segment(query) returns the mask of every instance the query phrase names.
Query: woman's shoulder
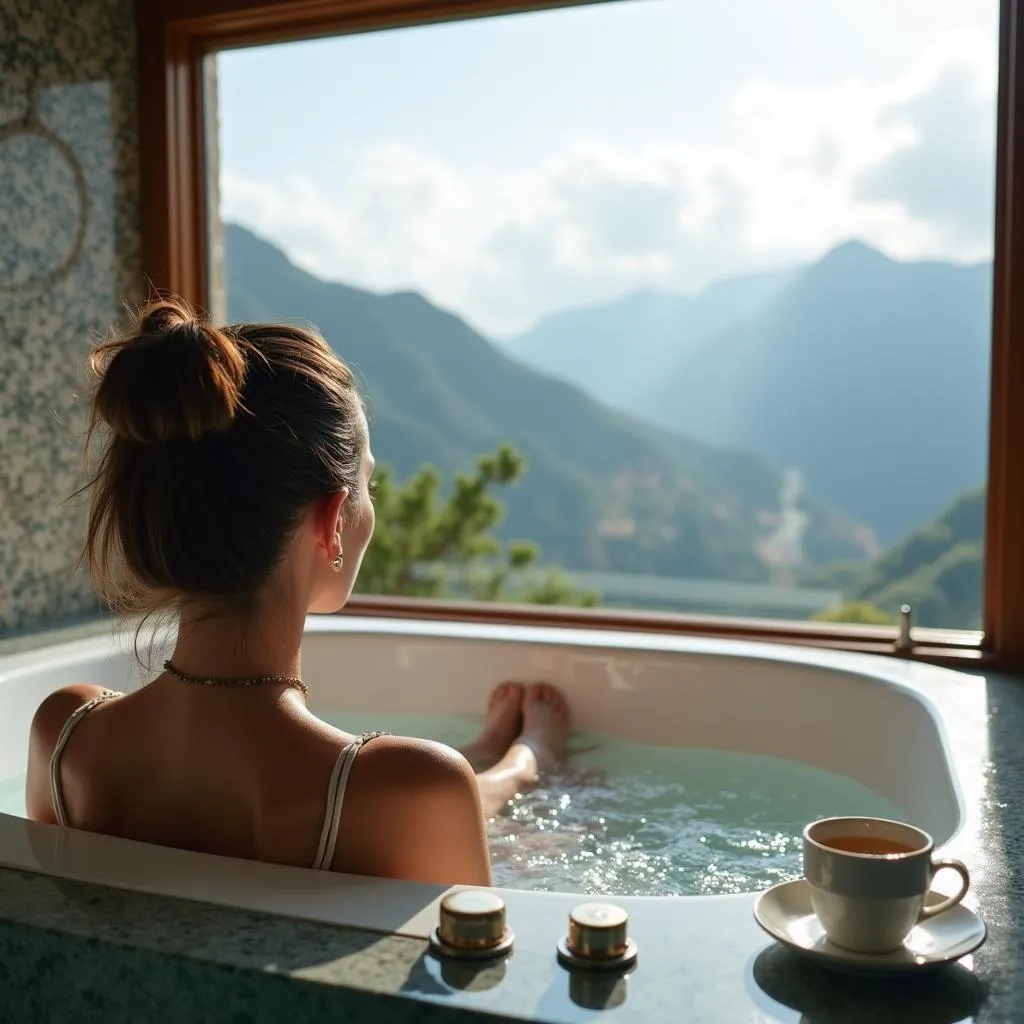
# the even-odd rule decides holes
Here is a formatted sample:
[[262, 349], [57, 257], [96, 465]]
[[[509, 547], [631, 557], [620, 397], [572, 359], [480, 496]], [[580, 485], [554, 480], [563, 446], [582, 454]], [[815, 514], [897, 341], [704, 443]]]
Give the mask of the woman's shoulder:
[[425, 806], [457, 814], [461, 809], [472, 815], [478, 813], [479, 795], [475, 774], [467, 759], [455, 749], [434, 741], [404, 736], [382, 735], [363, 745], [353, 763], [348, 786], [359, 805], [388, 809], [388, 813], [396, 815], [416, 814]]
[[360, 766], [367, 777], [371, 776], [382, 786], [390, 786], [401, 783], [407, 786], [413, 781], [422, 792], [422, 787], [475, 785], [473, 770], [465, 757], [458, 751], [442, 743], [419, 738], [382, 734], [364, 743], [353, 768]]
[[490, 884], [489, 857], [478, 786], [471, 765], [461, 753], [441, 743], [403, 736], [381, 736], [363, 745], [353, 764], [341, 833], [346, 839], [339, 844], [332, 866], [336, 870], [444, 884], [460, 883], [482, 885]]
[[40, 821], [56, 822], [50, 791], [50, 762], [64, 726], [74, 714], [87, 705], [111, 692], [101, 687], [88, 684], [79, 684], [61, 688], [48, 695], [37, 708], [30, 729], [26, 801], [29, 817]]
[[31, 728], [32, 738], [52, 750], [65, 724], [72, 715], [84, 706], [113, 692], [99, 686], [90, 684], [75, 684], [54, 691], [41, 702], [34, 715]]

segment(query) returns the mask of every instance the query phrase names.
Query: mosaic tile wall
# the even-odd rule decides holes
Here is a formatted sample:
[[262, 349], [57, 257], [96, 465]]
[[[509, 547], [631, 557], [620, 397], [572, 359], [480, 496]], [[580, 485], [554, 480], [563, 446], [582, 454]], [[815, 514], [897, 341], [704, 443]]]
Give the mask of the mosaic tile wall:
[[138, 218], [137, 130], [132, 0], [0, 0], [0, 636], [62, 623], [96, 609], [87, 579], [73, 574], [83, 531], [83, 504], [67, 500], [80, 481], [85, 414], [83, 362], [91, 341], [120, 317], [123, 300], [137, 301], [143, 283]]

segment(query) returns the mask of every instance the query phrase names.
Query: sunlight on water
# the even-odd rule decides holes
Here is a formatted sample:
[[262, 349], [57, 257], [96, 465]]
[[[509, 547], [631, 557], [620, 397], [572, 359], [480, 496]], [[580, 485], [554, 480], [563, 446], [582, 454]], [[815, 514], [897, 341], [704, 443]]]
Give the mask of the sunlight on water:
[[[508, 812], [489, 824], [495, 885], [520, 889], [572, 891], [607, 895], [670, 895], [754, 892], [800, 874], [800, 834], [807, 821], [829, 815], [856, 814], [904, 818], [899, 808], [853, 781], [785, 760], [707, 750], [653, 747], [598, 734], [573, 734], [567, 766], [511, 802]], [[382, 729], [401, 735], [415, 735], [459, 746], [472, 738], [480, 723], [469, 717], [359, 714], [331, 718], [350, 733]], [[0, 811], [24, 815], [24, 775], [0, 781]]]
[[608, 775], [599, 769], [570, 768], [513, 801], [508, 815], [490, 825], [495, 884], [528, 889], [573, 890], [596, 894], [635, 895], [717, 894], [756, 891], [800, 875], [801, 828], [810, 820], [840, 812], [902, 818], [897, 808], [854, 782], [787, 761], [702, 750], [677, 750], [672, 756], [645, 759], [645, 748], [637, 745], [634, 770]]

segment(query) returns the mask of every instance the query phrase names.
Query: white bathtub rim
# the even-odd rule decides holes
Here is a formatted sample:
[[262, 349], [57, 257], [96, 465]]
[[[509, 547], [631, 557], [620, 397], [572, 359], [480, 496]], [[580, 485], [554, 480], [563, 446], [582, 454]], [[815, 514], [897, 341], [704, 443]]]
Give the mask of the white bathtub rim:
[[[527, 644], [641, 652], [692, 654], [756, 663], [795, 664], [862, 678], [915, 700], [931, 718], [946, 763], [957, 812], [956, 824], [942, 845], [946, 846], [958, 837], [966, 825], [968, 810], [955, 759], [942, 713], [920, 684], [929, 681], [966, 682], [963, 673], [937, 666], [872, 655], [802, 646], [683, 635], [654, 634], [548, 627], [324, 615], [307, 617], [305, 633], [317, 635], [381, 635]], [[121, 643], [130, 634], [116, 622], [112, 628], [95, 636], [35, 649], [0, 659], [0, 688], [30, 672], [71, 668], [77, 659], [92, 659], [114, 650], [132, 654]], [[151, 649], [158, 652], [167, 640], [155, 640]], [[140, 650], [150, 650], [148, 635]]]
[[[943, 845], [951, 843], [964, 828], [968, 814], [959, 775], [941, 712], [919, 684], [930, 679], [963, 680], [963, 674], [942, 668], [863, 655], [783, 645], [694, 637], [547, 628], [336, 616], [311, 618], [306, 625], [310, 634], [370, 634], [556, 645], [644, 652], [687, 653], [752, 661], [798, 664], [859, 676], [913, 697], [931, 716], [947, 765], [957, 808], [957, 826]], [[346, 915], [343, 907], [331, 907], [330, 912], [318, 913], [314, 907], [297, 914], [268, 906], [272, 901], [260, 896], [260, 877], [269, 866], [249, 861], [233, 861], [235, 878], [245, 895], [225, 901], [223, 893], [183, 894], [165, 874], [127, 884], [118, 882], [116, 871], [96, 873], [96, 857], [64, 855], [59, 863], [44, 863], [25, 846], [28, 830], [59, 829], [0, 812], [0, 866], [125, 889], [211, 902], [234, 907], [378, 930], [357, 915]], [[0, 690], [31, 672], [72, 668], [78, 661], [95, 659], [121, 647], [114, 632], [40, 648], [0, 659]], [[657, 905], [669, 906], [685, 898], [686, 905], [753, 900], [755, 893], [608, 897], [628, 909]], [[576, 893], [498, 889], [509, 904], [534, 906], [536, 901], [566, 910], [586, 897]], [[75, 844], [86, 851], [98, 843], [130, 844], [123, 852], [130, 857], [134, 842], [77, 832]], [[423, 919], [418, 919], [399, 933], [425, 937]], [[337, 876], [339, 883], [366, 885], [366, 879], [350, 876]], [[170, 851], [193, 859], [211, 857], [189, 851]], [[219, 865], [229, 858], [212, 858]]]
[[968, 808], [942, 713], [929, 695], [918, 684], [931, 680], [967, 681], [963, 673], [937, 666], [874, 655], [794, 645], [693, 636], [547, 627], [359, 617], [338, 615], [307, 617], [306, 633], [321, 635], [389, 635], [609, 649], [621, 651], [692, 654], [757, 663], [796, 664], [862, 678], [915, 700], [931, 718], [949, 773], [957, 815], [956, 824], [941, 846], [954, 842], [967, 825]]
[[[694, 636], [550, 627], [324, 615], [307, 617], [305, 633], [317, 635], [387, 635], [593, 648], [659, 653], [689, 653], [744, 660], [792, 663], [865, 677], [915, 695], [938, 720], [942, 720], [929, 698], [913, 685], [920, 680], [963, 677], [963, 673], [943, 667], [875, 655], [796, 645]], [[108, 653], [112, 647], [123, 650], [120, 643], [127, 636], [122, 628], [116, 627], [87, 638], [72, 640], [0, 657], [0, 684], [26, 672], [47, 668], [65, 668], [74, 664], [74, 659]], [[158, 640], [152, 650], [160, 650], [162, 645]], [[139, 649], [148, 650], [148, 639]]]

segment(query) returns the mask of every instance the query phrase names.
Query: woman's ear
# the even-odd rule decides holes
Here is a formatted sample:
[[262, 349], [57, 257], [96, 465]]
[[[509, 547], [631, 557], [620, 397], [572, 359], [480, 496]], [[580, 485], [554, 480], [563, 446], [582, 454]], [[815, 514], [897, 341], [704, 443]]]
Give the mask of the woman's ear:
[[326, 496], [318, 502], [314, 509], [317, 543], [332, 557], [339, 553], [337, 549], [343, 526], [342, 513], [350, 492], [348, 488], [344, 488], [339, 492]]

